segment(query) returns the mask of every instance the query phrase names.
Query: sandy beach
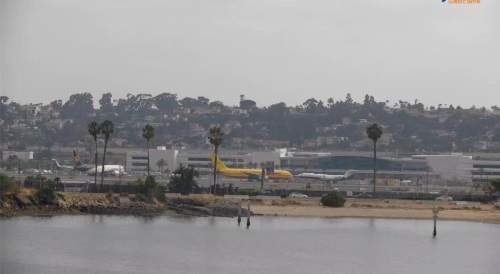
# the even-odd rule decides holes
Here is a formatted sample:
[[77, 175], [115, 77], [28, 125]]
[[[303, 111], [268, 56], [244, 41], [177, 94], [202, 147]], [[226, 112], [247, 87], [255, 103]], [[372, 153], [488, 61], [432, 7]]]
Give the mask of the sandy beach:
[[252, 202], [251, 210], [255, 213], [270, 216], [303, 216], [316, 217], [360, 217], [383, 218], [433, 219], [432, 209], [434, 206], [439, 209], [438, 219], [446, 220], [457, 220], [474, 221], [492, 223], [500, 223], [500, 210], [494, 209], [492, 204], [485, 204], [461, 202], [445, 202], [423, 201], [397, 200], [348, 199], [343, 208], [333, 208], [321, 206], [318, 199], [285, 199], [281, 200], [258, 200]]

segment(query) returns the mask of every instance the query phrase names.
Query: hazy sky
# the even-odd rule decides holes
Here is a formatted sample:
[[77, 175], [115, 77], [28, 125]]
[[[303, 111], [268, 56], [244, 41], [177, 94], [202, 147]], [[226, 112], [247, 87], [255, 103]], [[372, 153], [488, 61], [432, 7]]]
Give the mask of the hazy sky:
[[240, 93], [264, 107], [280, 101], [295, 106], [312, 97], [325, 101], [330, 97], [343, 101], [349, 92], [355, 101], [361, 102], [366, 94], [373, 95], [377, 101], [419, 101], [427, 105], [450, 104], [463, 107], [500, 105], [500, 0], [482, 0], [480, 5], [454, 5], [435, 0], [177, 0], [0, 0], [0, 29], [1, 93], [20, 103], [46, 103], [58, 99], [67, 100], [73, 93], [90, 92], [98, 100], [104, 92], [111, 92], [115, 98], [124, 98], [127, 93], [148, 93], [155, 95], [164, 92], [177, 93], [179, 98], [203, 96], [232, 105], [238, 104]]

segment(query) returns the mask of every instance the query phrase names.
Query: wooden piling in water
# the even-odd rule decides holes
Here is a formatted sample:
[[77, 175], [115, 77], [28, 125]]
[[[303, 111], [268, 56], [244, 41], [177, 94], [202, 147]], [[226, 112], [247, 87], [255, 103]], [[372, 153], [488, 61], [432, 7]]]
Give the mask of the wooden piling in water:
[[248, 201], [247, 217], [247, 228], [249, 228], [250, 224], [250, 198]]
[[239, 199], [238, 206], [238, 218], [237, 220], [239, 226], [241, 222], [241, 199]]
[[438, 215], [438, 209], [434, 207], [432, 211], [433, 212], [434, 226], [433, 233], [433, 237], [436, 237], [437, 234], [436, 227]]

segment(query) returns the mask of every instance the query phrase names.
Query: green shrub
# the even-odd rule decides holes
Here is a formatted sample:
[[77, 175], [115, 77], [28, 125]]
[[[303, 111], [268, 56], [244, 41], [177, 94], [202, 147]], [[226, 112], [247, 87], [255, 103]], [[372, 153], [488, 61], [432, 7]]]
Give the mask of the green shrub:
[[145, 182], [144, 181], [144, 185], [147, 189], [151, 188], [155, 188], [157, 185], [157, 183], [154, 176], [153, 175], [149, 175], [148, 177], [147, 175]]
[[62, 193], [58, 193], [56, 192], [57, 197], [59, 197], [62, 201], [66, 201], [65, 197]]
[[257, 196], [262, 193], [258, 190], [254, 190], [248, 195], [251, 196]]
[[132, 186], [131, 193], [146, 193], [147, 189], [146, 184], [145, 186], [145, 181], [142, 180], [142, 179], [138, 179], [133, 182], [129, 184]]
[[146, 202], [148, 201], [147, 197], [143, 194], [141, 193], [139, 193], [135, 195], [136, 197], [136, 199], [137, 201]]
[[321, 198], [321, 202], [324, 206], [335, 207], [343, 207], [345, 203], [345, 197], [339, 192], [335, 191], [331, 191], [326, 195]]
[[237, 195], [247, 195], [251, 196], [251, 194], [255, 191], [251, 189], [238, 189], [238, 190], [234, 192]]
[[53, 188], [48, 187], [44, 187], [36, 192], [34, 197], [37, 201], [38, 203], [43, 205], [52, 204], [53, 201], [56, 197], [56, 193]]
[[154, 195], [157, 200], [162, 203], [166, 203], [167, 200], [166, 197], [163, 187], [160, 185], [158, 185], [155, 190], [155, 191]]
[[8, 192], [17, 192], [18, 190], [18, 188], [15, 183], [14, 179], [6, 175], [7, 174], [0, 173], [0, 194], [2, 194]]
[[122, 197], [128, 197], [129, 195], [129, 193], [125, 192], [121, 192], [119, 196]]

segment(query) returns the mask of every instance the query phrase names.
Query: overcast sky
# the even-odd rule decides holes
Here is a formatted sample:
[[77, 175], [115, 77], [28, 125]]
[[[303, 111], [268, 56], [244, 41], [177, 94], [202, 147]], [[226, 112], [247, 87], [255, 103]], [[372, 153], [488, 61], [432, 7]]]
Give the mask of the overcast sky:
[[179, 98], [203, 96], [232, 105], [238, 104], [240, 93], [264, 106], [279, 102], [295, 106], [312, 97], [325, 101], [330, 97], [343, 101], [349, 92], [355, 101], [362, 102], [365, 94], [373, 95], [377, 101], [419, 101], [426, 105], [451, 104], [464, 107], [500, 105], [500, 0], [482, 0], [480, 5], [454, 5], [435, 0], [212, 0], [0, 0], [0, 27], [1, 94], [21, 103], [46, 103], [58, 99], [66, 100], [74, 93], [91, 92], [96, 102], [104, 92], [111, 92], [115, 98], [124, 98], [127, 93], [148, 93], [155, 95], [164, 92], [177, 93]]

